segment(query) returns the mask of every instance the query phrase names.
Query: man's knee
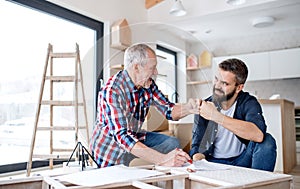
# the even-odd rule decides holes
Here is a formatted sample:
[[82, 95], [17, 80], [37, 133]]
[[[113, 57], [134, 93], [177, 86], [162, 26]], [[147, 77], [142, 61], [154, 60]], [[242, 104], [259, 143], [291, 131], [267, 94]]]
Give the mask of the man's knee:
[[261, 143], [254, 143], [254, 149], [253, 149], [255, 154], [261, 154], [263, 156], [267, 155], [268, 156], [276, 157], [277, 149], [276, 141], [275, 140], [271, 134], [267, 133], [266, 132], [264, 139]]
[[174, 149], [176, 148], [180, 148], [180, 144], [179, 140], [175, 137], [169, 137], [166, 142], [168, 146], [169, 146]]
[[267, 133], [266, 132], [264, 139], [262, 143], [260, 143], [264, 148], [268, 149], [272, 149], [276, 150], [277, 149], [276, 142], [274, 138], [271, 134]]

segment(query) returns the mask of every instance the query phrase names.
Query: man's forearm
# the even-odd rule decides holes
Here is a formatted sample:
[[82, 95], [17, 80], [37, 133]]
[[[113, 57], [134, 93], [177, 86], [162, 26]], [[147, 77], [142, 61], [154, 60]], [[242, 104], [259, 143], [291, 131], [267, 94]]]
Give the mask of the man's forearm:
[[176, 148], [168, 153], [167, 154], [163, 154], [146, 146], [140, 142], [137, 142], [131, 150], [131, 153], [136, 156], [142, 158], [142, 159], [155, 164], [157, 165], [168, 166], [175, 166], [179, 167], [181, 166], [185, 163], [191, 160], [190, 156], [185, 152], [181, 149]]
[[182, 104], [177, 104], [173, 107], [172, 116], [173, 120], [178, 120], [190, 114], [199, 114], [199, 109], [201, 100], [197, 99], [189, 99], [188, 103]]
[[172, 116], [173, 120], [178, 120], [190, 114], [189, 109], [187, 104], [177, 104], [173, 107]]
[[133, 147], [131, 150], [131, 153], [136, 156], [144, 160], [155, 164], [159, 164], [163, 158], [164, 154], [162, 154], [148, 147], [142, 143], [141, 142], [137, 142]]

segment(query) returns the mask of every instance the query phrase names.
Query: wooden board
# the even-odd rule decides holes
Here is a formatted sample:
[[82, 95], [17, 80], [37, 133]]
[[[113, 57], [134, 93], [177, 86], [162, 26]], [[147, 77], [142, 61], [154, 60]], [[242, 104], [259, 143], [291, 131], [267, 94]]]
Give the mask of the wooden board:
[[163, 1], [164, 0], [145, 0], [145, 8], [148, 9]]

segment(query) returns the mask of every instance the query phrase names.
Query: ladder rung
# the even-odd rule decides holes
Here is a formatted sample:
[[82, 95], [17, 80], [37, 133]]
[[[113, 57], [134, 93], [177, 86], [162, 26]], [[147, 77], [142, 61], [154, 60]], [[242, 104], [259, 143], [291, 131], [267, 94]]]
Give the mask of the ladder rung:
[[70, 155], [64, 154], [33, 154], [33, 158], [48, 159], [66, 159], [70, 157]]
[[64, 149], [56, 148], [51, 149], [54, 151], [52, 152], [71, 152], [75, 149]]
[[[73, 101], [58, 101], [51, 100], [47, 101], [42, 101], [41, 103], [42, 105], [46, 105], [61, 106], [75, 106], [75, 102]], [[78, 106], [83, 106], [83, 103], [78, 103]]]
[[[75, 80], [75, 76], [47, 76], [46, 79], [49, 80], [57, 82], [74, 82]], [[80, 81], [79, 79], [78, 81]]]
[[50, 53], [50, 57], [57, 58], [75, 58], [77, 56], [76, 52], [74, 53], [52, 53], [54, 52]]
[[[41, 127], [37, 127], [37, 130], [45, 131], [49, 131], [53, 130], [51, 131], [55, 130], [62, 131], [66, 130], [64, 131], [73, 130], [71, 131], [75, 130], [75, 127], [71, 126], [72, 127], [68, 126], [55, 126], [51, 127], [39, 126]], [[83, 126], [79, 126], [78, 129], [85, 129], [87, 128]]]

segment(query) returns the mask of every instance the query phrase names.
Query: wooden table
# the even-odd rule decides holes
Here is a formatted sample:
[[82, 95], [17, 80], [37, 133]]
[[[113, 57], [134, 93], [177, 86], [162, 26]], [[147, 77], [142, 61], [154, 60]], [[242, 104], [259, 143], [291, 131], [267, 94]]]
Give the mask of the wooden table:
[[192, 173], [187, 172], [187, 168], [173, 168], [171, 169], [164, 167], [156, 167], [157, 170], [165, 171], [168, 169], [171, 173], [182, 172], [188, 173], [189, 175], [184, 184], [186, 189], [212, 188], [236, 188], [234, 189], [243, 188], [250, 188], [273, 189], [288, 189], [293, 188], [293, 178], [291, 175], [279, 173], [265, 171], [253, 169], [234, 166], [220, 164], [208, 162], [206, 163], [213, 168], [211, 170], [203, 170]]
[[290, 175], [275, 173], [268, 172], [245, 168], [233, 167], [227, 170], [209, 171], [197, 171], [199, 172], [189, 174], [189, 184], [186, 188], [194, 189], [205, 188], [254, 188], [259, 189], [257, 188], [266, 189], [288, 189], [293, 188], [292, 176]]
[[[98, 186], [82, 186], [56, 180], [56, 177], [47, 176], [31, 177], [20, 179], [13, 179], [0, 181], [0, 189], [19, 189], [24, 188], [39, 189], [50, 188], [54, 189], [59, 188], [73, 189], [94, 188], [113, 188], [134, 189], [139, 188], [156, 189], [160, 188], [173, 189], [190, 189], [213, 188], [213, 189], [228, 188], [240, 189], [241, 188], [276, 189], [288, 189], [293, 188], [292, 176], [286, 174], [276, 173], [232, 166], [228, 166], [227, 169], [199, 171], [192, 173], [187, 172], [186, 167], [174, 168], [155, 166], [148, 166], [146, 167], [140, 167], [140, 169], [145, 169], [163, 172], [163, 174], [156, 176], [119, 182]], [[122, 176], [115, 173], [111, 176], [120, 177]], [[83, 175], [89, 171], [82, 171]], [[218, 166], [219, 164], [210, 163]]]

